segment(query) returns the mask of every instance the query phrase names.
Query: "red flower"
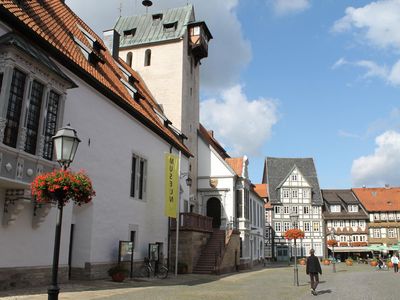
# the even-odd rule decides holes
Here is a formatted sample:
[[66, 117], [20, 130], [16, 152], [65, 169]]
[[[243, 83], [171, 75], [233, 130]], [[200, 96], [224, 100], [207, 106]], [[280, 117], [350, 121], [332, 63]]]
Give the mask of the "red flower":
[[296, 239], [300, 239], [304, 238], [305, 235], [303, 231], [299, 229], [295, 228], [296, 229], [291, 229], [287, 230], [284, 234], [284, 237], [289, 240]]
[[331, 239], [327, 241], [327, 245], [333, 247], [333, 246], [337, 246], [338, 245], [338, 241], [334, 239]]
[[70, 200], [74, 201], [75, 203], [79, 205], [90, 202], [95, 195], [90, 178], [86, 174], [81, 171], [77, 173], [63, 170], [55, 170], [55, 171], [38, 175], [31, 184], [31, 194], [36, 197], [36, 201], [40, 203], [54, 202], [54, 194], [58, 194], [58, 197], [62, 196], [63, 199], [57, 199], [64, 205]]

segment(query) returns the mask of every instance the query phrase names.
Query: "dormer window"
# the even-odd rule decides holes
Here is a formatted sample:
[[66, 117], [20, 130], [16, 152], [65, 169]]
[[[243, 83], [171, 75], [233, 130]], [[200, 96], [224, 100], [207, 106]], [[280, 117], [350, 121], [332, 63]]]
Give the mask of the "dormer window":
[[98, 40], [86, 30], [81, 26], [78, 24], [77, 26], [88, 41], [92, 47], [93, 51], [98, 52], [102, 51], [101, 50], [105, 51], [106, 50]]
[[348, 207], [348, 211], [351, 212], [358, 212], [358, 205], [349, 205]]
[[175, 32], [177, 27], [178, 23], [176, 20], [175, 22], [169, 23], [164, 23], [163, 26], [164, 28], [164, 32]]
[[341, 206], [339, 205], [330, 205], [330, 211], [333, 212], [341, 212]]
[[136, 28], [131, 28], [133, 29], [125, 30], [123, 31], [124, 37], [129, 37], [131, 38], [135, 36], [136, 32]]
[[121, 80], [121, 81], [124, 85], [132, 98], [132, 99], [136, 100], [135, 97], [136, 99], [135, 95], [137, 94], [137, 92], [136, 88], [132, 87], [134, 86], [132, 85], [128, 82], [122, 79]]
[[81, 41], [76, 37], [74, 35], [74, 40], [75, 42], [79, 47], [82, 53], [85, 57], [91, 64], [95, 65], [100, 62], [104, 63], [104, 61], [98, 54], [98, 52], [96, 52], [88, 47]]
[[162, 20], [163, 16], [163, 14], [154, 14], [152, 15], [153, 23], [157, 24], [158, 23]]

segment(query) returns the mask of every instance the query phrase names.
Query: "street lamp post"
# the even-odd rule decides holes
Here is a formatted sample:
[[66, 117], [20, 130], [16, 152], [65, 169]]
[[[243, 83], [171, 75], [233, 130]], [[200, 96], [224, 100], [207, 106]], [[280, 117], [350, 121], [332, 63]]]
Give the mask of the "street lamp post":
[[[79, 143], [80, 141], [74, 129], [68, 125], [57, 131], [56, 135], [52, 137], [53, 142], [56, 155], [56, 159], [64, 171], [67, 169], [73, 160]], [[55, 232], [55, 236], [53, 258], [52, 270], [51, 285], [48, 290], [48, 300], [58, 300], [58, 295], [60, 289], [58, 285], [58, 271], [59, 259], [60, 245], [61, 233], [63, 210], [63, 199], [56, 198], [58, 210], [56, 228]]]
[[[336, 271], [336, 265], [335, 250], [334, 251], [335, 247], [335, 243], [332, 243], [332, 250], [333, 256], [332, 265], [333, 273], [337, 272]], [[336, 229], [332, 228], [330, 233], [331, 239], [331, 240], [335, 241], [335, 230]]]
[[[294, 279], [294, 285], [299, 286], [298, 276], [297, 257], [297, 250], [296, 237], [294, 240]], [[297, 213], [293, 212], [290, 214], [290, 218], [293, 228], [297, 228], [297, 225], [299, 216]]]

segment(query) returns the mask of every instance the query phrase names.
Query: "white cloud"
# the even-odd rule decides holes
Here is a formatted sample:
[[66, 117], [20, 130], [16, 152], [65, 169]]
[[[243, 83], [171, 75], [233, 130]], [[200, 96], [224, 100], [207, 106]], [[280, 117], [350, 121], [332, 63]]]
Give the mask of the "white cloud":
[[227, 145], [232, 155], [254, 154], [256, 155], [260, 154], [262, 145], [270, 138], [273, 125], [277, 123], [278, 119], [277, 110], [277, 101], [261, 97], [253, 100], [248, 99], [240, 85], [236, 85], [228, 89], [221, 93], [219, 99], [212, 98], [201, 102], [201, 121], [207, 128], [215, 131], [216, 137], [223, 145]]
[[383, 186], [384, 184], [388, 184], [398, 186], [400, 181], [400, 133], [395, 131], [387, 131], [375, 139], [376, 147], [374, 153], [369, 155], [363, 156], [353, 161], [351, 173], [354, 186], [360, 186], [364, 185], [373, 186]]
[[340, 130], [339, 129], [338, 134], [340, 137], [349, 138], [358, 139], [362, 139], [362, 137], [358, 134], [353, 133], [345, 130]]
[[[194, 4], [195, 8], [196, 19], [205, 21], [214, 37], [209, 46], [209, 57], [202, 61], [201, 74], [201, 80], [202, 88], [209, 92], [217, 92], [227, 88], [238, 82], [240, 71], [251, 61], [251, 47], [249, 42], [245, 38], [239, 21], [236, 14], [236, 10], [239, 0], [235, 0], [213, 1], [211, 10], [209, 1], [199, 0], [189, 1]], [[119, 6], [122, 2], [122, 15], [132, 15], [145, 13], [145, 9], [139, 0], [104, 1], [94, 0], [67, 0], [66, 3], [90, 26], [101, 36], [103, 30], [109, 29], [114, 26], [119, 14]], [[185, 5], [187, 1], [179, 0], [160, 0], [158, 1], [153, 1], [153, 6], [149, 8], [149, 12], [152, 13], [168, 8], [179, 7]]]
[[332, 67], [332, 69], [336, 69], [340, 67], [349, 63], [346, 59], [342, 58], [341, 58], [337, 60]]
[[359, 8], [349, 7], [345, 10], [345, 16], [335, 22], [332, 29], [335, 32], [343, 32], [355, 29], [357, 33], [360, 33], [361, 38], [371, 44], [379, 48], [389, 48], [397, 50], [400, 50], [400, 0], [379, 0]]
[[381, 66], [376, 63], [372, 61], [366, 60], [361, 60], [354, 63], [355, 65], [366, 69], [367, 71], [364, 76], [367, 77], [380, 77], [388, 81], [389, 81], [388, 74], [389, 76], [389, 71], [387, 67], [385, 66]]
[[365, 78], [377, 77], [383, 79], [387, 83], [393, 86], [400, 86], [400, 59], [391, 67], [384, 65], [380, 65], [374, 61], [366, 60], [361, 60], [353, 62], [348, 61], [341, 57], [332, 67], [332, 69], [336, 69], [345, 65], [350, 65], [360, 67], [366, 70], [363, 76]]
[[310, 0], [272, 0], [272, 5], [274, 10], [276, 14], [280, 15], [284, 15], [303, 11], [309, 8], [310, 6]]

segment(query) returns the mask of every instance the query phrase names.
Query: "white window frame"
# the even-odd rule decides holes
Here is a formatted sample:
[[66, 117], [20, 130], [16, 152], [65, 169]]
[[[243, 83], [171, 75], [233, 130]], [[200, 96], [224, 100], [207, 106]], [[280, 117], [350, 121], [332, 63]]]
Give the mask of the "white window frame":
[[292, 193], [292, 198], [298, 198], [298, 190], [296, 189], [292, 189], [291, 192], [292, 192], [291, 195]]
[[291, 223], [289, 222], [284, 222], [283, 225], [283, 232], [285, 232], [290, 229], [291, 225]]
[[289, 206], [285, 206], [283, 207], [284, 209], [284, 214], [289, 214]]
[[341, 208], [340, 205], [330, 205], [330, 211], [333, 212], [341, 212]]
[[275, 222], [274, 226], [275, 228], [275, 232], [281, 232], [282, 228], [282, 226], [281, 222]]
[[310, 213], [309, 210], [309, 206], [303, 206], [303, 214], [309, 214]]
[[320, 230], [320, 223], [318, 222], [313, 222], [313, 232], [319, 232]]
[[373, 237], [376, 238], [381, 238], [381, 232], [380, 228], [374, 228], [373, 231]]
[[310, 222], [305, 222], [303, 223], [304, 231], [307, 232], [311, 232], [311, 226]]
[[290, 190], [288, 189], [283, 189], [283, 193], [282, 191], [283, 195], [283, 198], [289, 198], [290, 196]]
[[348, 205], [348, 211], [351, 212], [358, 212], [358, 205]]

